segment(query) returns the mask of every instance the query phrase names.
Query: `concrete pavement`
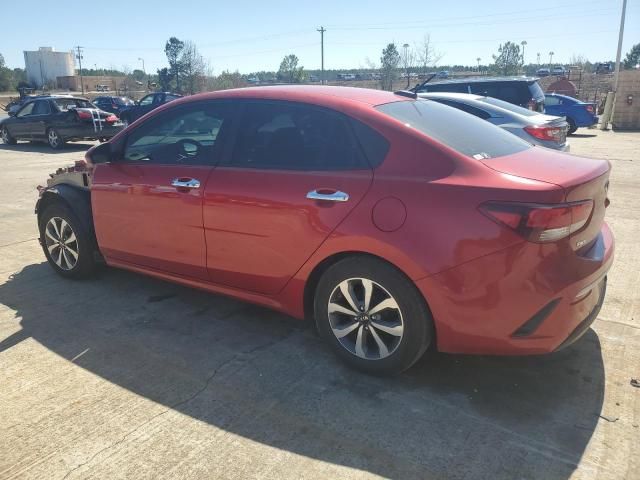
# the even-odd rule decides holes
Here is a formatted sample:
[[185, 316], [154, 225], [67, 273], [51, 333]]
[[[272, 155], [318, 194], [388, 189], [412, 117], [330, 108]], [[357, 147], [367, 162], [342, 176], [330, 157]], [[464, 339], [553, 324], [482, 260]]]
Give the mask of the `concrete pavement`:
[[630, 379], [640, 377], [640, 170], [637, 152], [640, 134], [588, 131], [571, 139], [572, 153], [610, 158], [614, 166], [610, 188], [612, 203], [607, 215], [617, 240], [617, 259], [610, 274], [607, 300], [597, 322], [581, 341], [562, 352], [544, 357], [502, 358], [429, 354], [413, 368], [398, 378], [371, 378], [342, 367], [307, 324], [251, 305], [121, 271], [107, 270], [97, 279], [79, 282], [63, 280], [51, 272], [38, 245], [33, 207], [36, 197], [35, 186], [56, 168], [81, 157], [89, 144], [73, 144], [59, 154], [37, 145], [0, 146], [3, 187], [0, 191], [0, 478], [110, 478], [212, 478], [237, 479], [256, 478], [541, 479], [609, 479], [640, 478], [640, 389], [630, 386]]

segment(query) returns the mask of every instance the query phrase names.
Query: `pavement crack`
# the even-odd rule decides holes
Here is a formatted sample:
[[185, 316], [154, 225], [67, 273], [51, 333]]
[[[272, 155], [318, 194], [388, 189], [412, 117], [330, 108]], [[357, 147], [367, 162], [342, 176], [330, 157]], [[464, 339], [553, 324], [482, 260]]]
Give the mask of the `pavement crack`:
[[6, 244], [0, 245], [0, 248], [2, 248], [20, 244], [30, 242], [37, 240], [38, 240], [38, 237], [34, 237], [32, 238], [31, 238], [24, 240], [13, 242]]
[[158, 418], [173, 410], [190, 402], [207, 390], [213, 380], [223, 368], [239, 360], [245, 363], [251, 359], [256, 352], [267, 350], [272, 347], [289, 339], [297, 330], [292, 328], [283, 336], [234, 355], [230, 358], [219, 365], [209, 376], [200, 388], [187, 398], [175, 403], [143, 422], [127, 433], [115, 442], [99, 450], [86, 460], [68, 471], [61, 479], [66, 480], [72, 473], [89, 464], [102, 453], [116, 447], [121, 444], [128, 438], [135, 433]]

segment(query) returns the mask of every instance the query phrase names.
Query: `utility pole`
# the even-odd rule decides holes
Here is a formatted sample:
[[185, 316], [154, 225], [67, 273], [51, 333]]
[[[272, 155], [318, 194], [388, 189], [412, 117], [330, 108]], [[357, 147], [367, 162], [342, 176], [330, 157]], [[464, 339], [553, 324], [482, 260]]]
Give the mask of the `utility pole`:
[[83, 76], [82, 71], [82, 58], [83, 60], [82, 51], [83, 46], [76, 46], [77, 52], [76, 58], [78, 59], [79, 63], [79, 72], [81, 80], [81, 89], [83, 96], [84, 94]]
[[316, 31], [320, 32], [321, 36], [321, 84], [323, 85], [325, 84], [324, 63], [324, 32], [326, 32], [326, 29], [322, 26]]
[[407, 81], [407, 90], [410, 86], [409, 68], [409, 64], [408, 51], [409, 45], [410, 44], [406, 43], [403, 45], [405, 61], [404, 59]]
[[527, 41], [523, 41], [521, 42], [522, 48], [522, 58], [523, 72], [524, 74], [525, 56], [525, 46], [527, 45]]
[[603, 114], [601, 117], [601, 121], [600, 130], [607, 130], [609, 122], [613, 116], [616, 95], [619, 81], [620, 63], [624, 29], [627, 0], [623, 0], [622, 5], [622, 10], [620, 23], [618, 44], [617, 48], [616, 63], [614, 77], [614, 82], [613, 91], [608, 93], [605, 101], [605, 105]]
[[143, 58], [139, 57], [138, 60], [142, 62], [142, 66], [143, 72], [146, 78], [146, 75], [145, 62]]

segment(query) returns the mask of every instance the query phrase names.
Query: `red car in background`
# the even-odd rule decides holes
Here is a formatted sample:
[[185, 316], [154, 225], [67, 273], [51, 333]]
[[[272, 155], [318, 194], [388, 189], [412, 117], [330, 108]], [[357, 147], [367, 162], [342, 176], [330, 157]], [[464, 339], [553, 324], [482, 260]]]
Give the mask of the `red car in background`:
[[44, 253], [54, 269], [63, 276], [78, 277], [92, 273], [99, 262], [260, 304], [297, 317], [313, 317], [322, 336], [350, 365], [373, 373], [394, 373], [410, 367], [431, 344], [440, 351], [485, 354], [542, 354], [567, 346], [587, 330], [602, 305], [614, 248], [612, 234], [604, 221], [610, 165], [607, 161], [582, 158], [536, 147], [472, 115], [432, 101], [416, 99], [411, 94], [338, 87], [281, 86], [221, 91], [182, 98], [154, 110], [105, 144], [94, 147], [85, 156], [90, 169], [75, 172], [83, 178], [75, 182], [69, 172], [54, 178], [42, 192], [36, 208]]

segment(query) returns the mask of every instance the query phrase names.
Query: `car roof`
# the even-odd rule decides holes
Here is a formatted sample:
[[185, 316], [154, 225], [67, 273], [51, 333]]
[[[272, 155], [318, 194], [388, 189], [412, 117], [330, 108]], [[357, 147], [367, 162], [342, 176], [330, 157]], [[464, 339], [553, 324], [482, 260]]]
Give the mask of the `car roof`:
[[463, 93], [451, 92], [422, 92], [417, 95], [422, 98], [436, 98], [466, 100], [479, 100], [485, 96], [474, 94]]
[[365, 104], [373, 106], [400, 101], [408, 101], [413, 99], [386, 91], [352, 87], [308, 85], [276, 85], [272, 86], [260, 86], [226, 90], [204, 93], [186, 97], [182, 101], [225, 98], [246, 98], [280, 100], [287, 100], [318, 104], [354, 103]]
[[453, 79], [445, 80], [434, 82], [428, 82], [426, 86], [434, 84], [450, 84], [469, 83], [492, 82], [509, 82], [513, 81], [532, 82], [538, 80], [538, 77], [522, 77], [524, 76], [517, 77], [474, 77]]

